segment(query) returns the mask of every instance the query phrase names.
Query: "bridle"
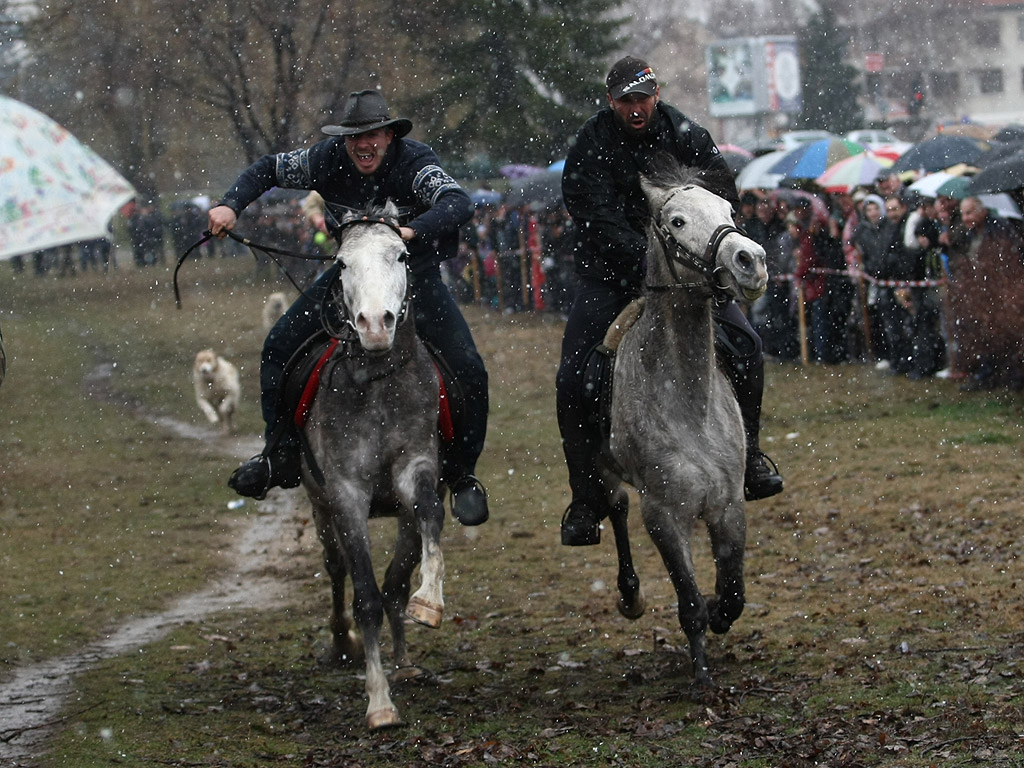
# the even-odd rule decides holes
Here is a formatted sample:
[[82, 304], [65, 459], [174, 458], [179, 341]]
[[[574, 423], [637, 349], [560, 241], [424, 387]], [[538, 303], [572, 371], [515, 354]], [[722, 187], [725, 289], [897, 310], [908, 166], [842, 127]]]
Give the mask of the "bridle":
[[[648, 291], [664, 291], [674, 289], [702, 289], [708, 291], [712, 296], [725, 298], [722, 289], [715, 277], [717, 272], [723, 268], [715, 267], [719, 250], [724, 239], [731, 234], [745, 234], [733, 224], [721, 224], [712, 233], [702, 255], [699, 259], [678, 242], [672, 233], [662, 220], [662, 214], [675, 195], [694, 187], [686, 186], [677, 190], [665, 201], [655, 218], [652, 228], [663, 251], [673, 280], [671, 284], [659, 285], [644, 284]], [[681, 280], [678, 269], [679, 265], [697, 272], [704, 279], [696, 282], [685, 282]]]
[[[325, 295], [332, 301], [323, 301], [320, 305], [321, 325], [330, 337], [341, 340], [353, 340], [357, 328], [342, 297], [336, 294], [336, 286], [340, 281], [343, 270], [347, 268], [343, 261], [336, 259], [338, 270], [328, 284]], [[398, 222], [392, 218], [363, 216], [348, 218], [337, 227], [339, 241], [344, 239], [344, 231], [356, 225], [366, 225], [381, 224], [387, 226], [401, 239], [401, 231]], [[405, 265], [407, 276], [406, 292], [397, 317], [396, 326], [403, 325], [409, 314], [411, 283], [409, 276], [408, 250], [403, 247], [402, 253], [397, 257], [397, 261]], [[336, 316], [332, 316], [331, 311], [332, 304], [336, 312]]]

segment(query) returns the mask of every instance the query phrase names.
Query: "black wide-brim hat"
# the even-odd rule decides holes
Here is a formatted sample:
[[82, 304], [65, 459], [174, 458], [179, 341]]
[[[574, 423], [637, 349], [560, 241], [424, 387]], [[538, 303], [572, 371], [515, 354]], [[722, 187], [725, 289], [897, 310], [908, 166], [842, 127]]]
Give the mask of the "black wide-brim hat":
[[391, 118], [387, 105], [382, 95], [373, 89], [350, 93], [344, 108], [340, 124], [323, 126], [322, 132], [329, 135], [347, 136], [362, 133], [384, 127], [391, 127], [394, 131], [396, 139], [408, 134], [412, 128], [412, 122], [405, 118]]

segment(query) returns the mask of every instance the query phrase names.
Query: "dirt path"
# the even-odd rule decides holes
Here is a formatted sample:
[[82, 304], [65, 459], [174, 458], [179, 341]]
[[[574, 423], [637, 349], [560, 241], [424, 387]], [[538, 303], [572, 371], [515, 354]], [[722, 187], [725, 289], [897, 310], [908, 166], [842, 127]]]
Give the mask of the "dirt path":
[[[251, 610], [254, 605], [271, 607], [286, 599], [287, 584], [268, 575], [268, 566], [291, 557], [303, 545], [285, 530], [293, 521], [293, 506], [299, 499], [294, 492], [274, 491], [262, 502], [245, 501], [250, 514], [241, 522], [224, 576], [200, 592], [183, 597], [161, 613], [138, 617], [113, 629], [78, 652], [17, 669], [12, 678], [0, 685], [0, 765], [20, 768], [33, 765], [42, 753], [46, 741], [61, 725], [75, 676], [88, 670], [100, 661], [122, 655], [160, 639], [177, 626], [221, 611]], [[210, 449], [241, 459], [260, 450], [252, 441], [219, 437], [214, 430], [147, 414], [137, 404], [129, 404], [127, 410], [180, 437], [199, 440]], [[83, 382], [90, 396], [113, 402], [109, 388], [110, 368], [100, 364]]]

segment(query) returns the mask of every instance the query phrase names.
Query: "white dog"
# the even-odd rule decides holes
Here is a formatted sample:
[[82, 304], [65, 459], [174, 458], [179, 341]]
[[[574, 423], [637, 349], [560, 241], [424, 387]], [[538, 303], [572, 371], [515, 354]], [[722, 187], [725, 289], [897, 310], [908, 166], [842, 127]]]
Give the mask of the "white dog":
[[286, 295], [282, 292], [275, 292], [268, 296], [263, 309], [263, 323], [264, 329], [269, 331], [288, 308], [288, 303]]
[[200, 408], [211, 424], [221, 423], [223, 430], [227, 433], [234, 432], [233, 417], [240, 400], [240, 378], [236, 367], [210, 349], [199, 351], [196, 356], [193, 368], [193, 381], [196, 400]]

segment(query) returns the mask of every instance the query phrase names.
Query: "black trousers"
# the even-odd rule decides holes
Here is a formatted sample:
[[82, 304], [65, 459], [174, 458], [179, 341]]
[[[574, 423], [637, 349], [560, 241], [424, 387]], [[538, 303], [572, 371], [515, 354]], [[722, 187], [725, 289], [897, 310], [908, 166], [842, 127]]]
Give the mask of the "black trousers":
[[[465, 415], [462, 434], [456, 435], [456, 443], [446, 455], [446, 476], [453, 480], [449, 473], [473, 473], [484, 446], [489, 409], [487, 373], [468, 326], [449, 290], [442, 281], [439, 268], [435, 266], [425, 274], [418, 274], [413, 277], [411, 295], [417, 334], [440, 351], [461, 388], [465, 399]], [[320, 308], [328, 287], [339, 267], [334, 265], [300, 296], [272, 328], [266, 339], [262, 354], [260, 378], [261, 388], [261, 406], [268, 438], [277, 423], [277, 394], [287, 363], [300, 346], [321, 327]]]
[[[599, 498], [595, 457], [600, 447], [601, 436], [598, 424], [588, 421], [582, 401], [582, 378], [587, 355], [594, 346], [602, 341], [607, 329], [621, 311], [636, 296], [613, 284], [581, 277], [563, 335], [560, 365], [556, 380], [556, 402], [558, 422], [573, 498]], [[737, 304], [731, 301], [714, 311], [716, 320], [721, 319], [746, 331], [753, 342], [752, 348], [744, 350], [742, 356], [723, 349], [721, 363], [734, 388], [743, 419], [749, 452], [759, 449], [759, 426], [764, 382], [763, 357], [760, 339]]]

